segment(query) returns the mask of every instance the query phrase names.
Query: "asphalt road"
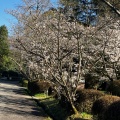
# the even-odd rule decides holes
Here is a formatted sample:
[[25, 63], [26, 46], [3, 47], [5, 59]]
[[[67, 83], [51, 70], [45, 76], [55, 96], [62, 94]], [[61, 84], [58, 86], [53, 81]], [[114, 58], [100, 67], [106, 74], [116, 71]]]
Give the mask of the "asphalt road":
[[0, 80], [0, 120], [46, 120], [47, 116], [48, 117], [45, 113], [42, 108], [38, 107], [34, 101], [33, 99], [32, 101], [32, 97], [25, 94], [24, 88], [19, 86], [18, 83], [19, 82], [14, 81]]

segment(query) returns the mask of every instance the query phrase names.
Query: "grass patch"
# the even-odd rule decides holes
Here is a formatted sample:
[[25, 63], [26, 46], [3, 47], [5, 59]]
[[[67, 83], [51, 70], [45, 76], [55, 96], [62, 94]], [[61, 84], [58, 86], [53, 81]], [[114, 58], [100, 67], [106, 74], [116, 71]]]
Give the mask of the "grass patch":
[[93, 116], [90, 114], [88, 114], [84, 112], [80, 114], [80, 118], [88, 119], [92, 119]]
[[44, 120], [53, 120], [49, 117]]
[[44, 93], [37, 93], [39, 94], [35, 94], [34, 97], [36, 97], [42, 100], [43, 99], [49, 98], [51, 96], [49, 96]]
[[34, 97], [39, 98], [40, 107], [41, 105], [47, 113], [48, 115], [49, 113], [50, 117], [56, 120], [65, 120], [67, 118], [68, 114], [68, 112], [60, 106], [59, 101], [56, 99], [50, 96], [45, 95], [47, 94], [41, 93], [39, 94], [35, 94]]
[[45, 106], [47, 107], [45, 108], [47, 112], [51, 115], [53, 119], [58, 120], [65, 120], [67, 118], [68, 114], [68, 112], [60, 106], [59, 101], [53, 98], [49, 98], [41, 100], [40, 99], [40, 103], [44, 105]]
[[90, 114], [88, 114], [84, 112], [83, 113], [75, 114], [70, 116], [67, 120], [79, 120], [77, 119], [82, 120], [92, 120], [93, 116]]

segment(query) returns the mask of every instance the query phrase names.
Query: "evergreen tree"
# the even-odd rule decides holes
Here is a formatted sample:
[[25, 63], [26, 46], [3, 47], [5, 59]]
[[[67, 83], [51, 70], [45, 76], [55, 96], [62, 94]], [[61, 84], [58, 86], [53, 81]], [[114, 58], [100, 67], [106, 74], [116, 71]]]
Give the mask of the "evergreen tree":
[[71, 18], [75, 18], [74, 19], [83, 23], [87, 25], [91, 24], [95, 24], [94, 23], [96, 19], [96, 14], [97, 8], [95, 7], [95, 3], [94, 5], [92, 0], [60, 0], [60, 2], [64, 8], [65, 13], [68, 13], [66, 14], [70, 16], [67, 17]]
[[93, 0], [93, 2], [97, 8], [99, 8], [97, 12], [98, 12], [100, 16], [106, 16], [107, 13], [107, 16], [112, 15], [113, 17], [113, 15], [118, 17], [119, 15], [120, 17], [120, 0]]
[[[63, 6], [64, 12], [64, 13], [69, 16], [68, 17], [73, 19], [74, 17], [74, 19], [83, 23], [87, 25], [91, 25], [89, 24], [95, 25], [99, 16], [101, 17], [110, 16], [115, 16], [113, 17], [120, 15], [119, 11], [120, 5], [120, 1], [118, 0], [107, 0], [109, 1], [103, 0], [60, 0], [61, 5]], [[114, 15], [112, 14], [115, 13]]]
[[8, 38], [8, 31], [5, 25], [4, 25], [0, 27], [0, 70], [6, 69], [7, 68], [9, 63], [9, 59], [8, 54], [9, 56], [9, 51]]

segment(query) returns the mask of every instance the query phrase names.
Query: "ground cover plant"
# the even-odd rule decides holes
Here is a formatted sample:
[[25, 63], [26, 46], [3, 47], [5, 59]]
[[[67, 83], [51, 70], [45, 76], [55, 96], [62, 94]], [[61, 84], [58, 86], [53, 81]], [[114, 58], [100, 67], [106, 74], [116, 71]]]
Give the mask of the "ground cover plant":
[[67, 120], [92, 120], [93, 116], [90, 114], [88, 114], [84, 112], [82, 113], [74, 114], [68, 117]]
[[39, 98], [39, 105], [43, 107], [44, 109], [53, 119], [58, 120], [65, 120], [69, 114], [66, 110], [67, 109], [65, 109], [60, 105], [58, 100], [52, 97], [42, 94], [38, 94], [34, 96], [38, 98]]

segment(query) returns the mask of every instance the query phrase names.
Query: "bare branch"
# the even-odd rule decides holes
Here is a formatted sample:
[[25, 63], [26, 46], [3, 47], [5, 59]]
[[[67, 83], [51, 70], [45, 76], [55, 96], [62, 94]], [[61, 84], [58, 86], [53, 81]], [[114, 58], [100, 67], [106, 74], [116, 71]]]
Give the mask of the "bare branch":
[[105, 0], [102, 0], [105, 4], [109, 6], [120, 18], [120, 11], [116, 8], [109, 2]]

